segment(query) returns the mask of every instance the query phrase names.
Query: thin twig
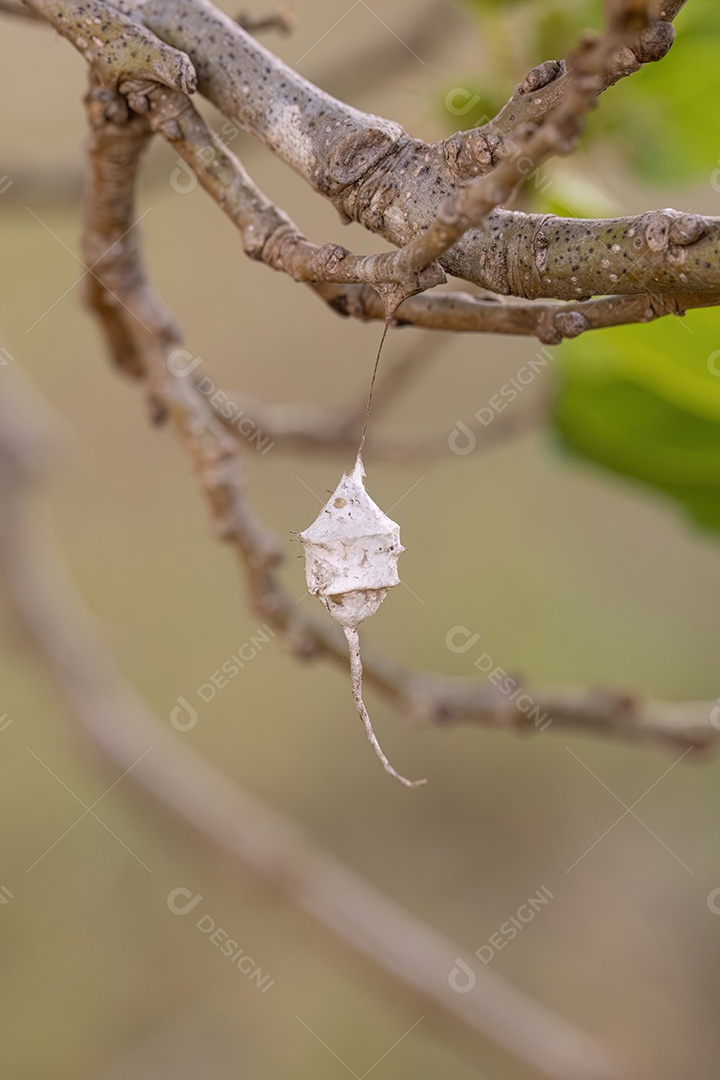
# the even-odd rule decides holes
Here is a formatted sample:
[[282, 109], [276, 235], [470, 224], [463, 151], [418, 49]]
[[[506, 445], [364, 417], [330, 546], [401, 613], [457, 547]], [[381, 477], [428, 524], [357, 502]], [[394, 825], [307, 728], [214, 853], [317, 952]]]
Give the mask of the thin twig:
[[294, 11], [286, 4], [281, 4], [276, 10], [263, 15], [253, 15], [249, 13], [241, 13], [236, 16], [236, 22], [244, 29], [254, 34], [267, 30], [273, 30], [285, 35], [289, 35], [296, 29], [296, 17]]
[[0, 0], [0, 14], [8, 15], [17, 17], [31, 21], [37, 24], [42, 24], [46, 21], [35, 12], [19, 3], [14, 3], [13, 0]]
[[[364, 266], [372, 266], [375, 282], [396, 282], [414, 278], [428, 267], [440, 261], [469, 230], [481, 226], [491, 211], [507, 201], [530, 170], [537, 169], [550, 155], [570, 153], [575, 147], [587, 115], [603, 88], [620, 48], [638, 32], [636, 21], [625, 19], [627, 0], [622, 0], [608, 15], [608, 25], [604, 35], [594, 40], [582, 40], [571, 59], [569, 81], [557, 105], [538, 123], [515, 129], [510, 150], [501, 157], [490, 172], [471, 181], [439, 204], [433, 221], [425, 231], [398, 251], [369, 257]], [[648, 22], [647, 3], [643, 0], [641, 29], [646, 29]]]
[[[483, 175], [490, 171], [499, 159], [511, 152], [513, 134], [528, 125], [540, 126], [565, 100], [571, 87], [571, 74], [565, 60], [545, 62], [534, 67], [516, 87], [506, 105], [492, 118], [475, 128], [459, 132], [439, 143], [452, 170], [459, 178], [467, 179]], [[658, 1], [649, 5], [648, 25], [636, 35], [631, 35], [624, 45], [611, 51], [600, 75], [598, 92], [602, 93], [622, 79], [636, 73], [644, 64], [657, 62], [664, 58], [675, 40], [672, 22], [686, 0], [673, 0], [672, 4]]]
[[[182, 439], [208, 503], [216, 535], [236, 548], [246, 572], [250, 598], [255, 608], [299, 658], [327, 656], [347, 666], [347, 650], [329, 620], [305, 613], [283, 587], [276, 572], [283, 546], [256, 516], [246, 496], [239, 442], [220, 423], [207, 399], [197, 391], [192, 379], [173, 376], [168, 367], [168, 355], [179, 343], [178, 327], [153, 294], [143, 268], [138, 247], [113, 244], [134, 222], [135, 171], [148, 129], [146, 117], [135, 117], [121, 125], [106, 121], [104, 102], [88, 101], [93, 124], [89, 147], [92, 165], [86, 212], [85, 259], [95, 262], [96, 279], [90, 299], [105, 328], [115, 355], [130, 356], [150, 378], [151, 393], [162, 414], [171, 416]], [[711, 724], [715, 702], [670, 703], [647, 701], [624, 691], [548, 690], [529, 688], [535, 711], [553, 720], [550, 730], [604, 733], [634, 741], [701, 747], [717, 741], [720, 731]], [[536, 730], [533, 716], [519, 706], [520, 696], [506, 697], [494, 684], [409, 671], [385, 658], [365, 654], [365, 679], [412, 719], [431, 724], [475, 723], [508, 730]]]
[[[553, 303], [498, 297], [490, 299], [462, 292], [434, 292], [412, 297], [404, 301], [395, 312], [393, 320], [396, 325], [459, 332], [508, 334], [537, 337], [543, 344], [558, 344], [588, 331], [615, 326], [649, 322], [669, 315], [682, 316], [688, 309], [720, 306], [720, 293], [625, 295], [610, 295], [583, 302]], [[377, 293], [370, 286], [314, 283], [311, 289], [338, 314], [363, 320], [385, 320], [385, 308]]]
[[50, 551], [48, 536], [30, 527], [26, 505], [29, 477], [35, 469], [36, 448], [28, 427], [17, 424], [16, 415], [29, 407], [6, 387], [0, 403], [0, 577], [16, 615], [67, 702], [78, 730], [105, 762], [128, 775], [128, 781], [150, 795], [153, 801], [264, 887], [273, 889], [327, 932], [431, 1008], [440, 1017], [450, 1017], [494, 1041], [555, 1080], [617, 1080], [618, 1073], [594, 1041], [492, 971], [478, 967], [472, 992], [459, 994], [450, 987], [448, 976], [463, 948], [425, 924], [329, 854], [316, 847], [293, 822], [265, 804], [167, 732], [117, 670], [96, 627], [67, 581], [60, 580], [56, 554]]
[[428, 783], [426, 779], [411, 781], [396, 771], [384, 753], [375, 735], [370, 718], [363, 700], [362, 683], [363, 671], [358, 632], [355, 627], [344, 626], [344, 630], [348, 646], [353, 696], [358, 713], [363, 723], [366, 735], [376, 754], [382, 763], [384, 770], [408, 788], [414, 788], [422, 786]]

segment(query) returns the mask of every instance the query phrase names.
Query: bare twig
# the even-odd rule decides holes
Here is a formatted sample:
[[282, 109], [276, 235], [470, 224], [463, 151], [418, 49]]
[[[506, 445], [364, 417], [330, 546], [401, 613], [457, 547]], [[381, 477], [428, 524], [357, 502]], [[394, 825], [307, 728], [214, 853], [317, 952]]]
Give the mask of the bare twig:
[[[257, 518], [246, 497], [238, 442], [220, 423], [208, 401], [197, 390], [192, 380], [171, 375], [167, 357], [179, 339], [173, 322], [156, 301], [145, 278], [138, 247], [110, 246], [133, 222], [134, 173], [143, 144], [137, 126], [146, 122], [138, 116], [123, 124], [107, 123], [102, 102], [89, 100], [94, 127], [90, 147], [92, 165], [87, 207], [85, 244], [86, 258], [94, 261], [99, 282], [90, 299], [109, 332], [115, 355], [131, 355], [148, 374], [152, 397], [162, 413], [171, 416], [192, 461], [209, 506], [216, 535], [236, 548], [245, 568], [252, 605], [298, 657], [328, 656], [347, 665], [346, 645], [328, 620], [305, 613], [283, 589], [276, 572], [282, 546]], [[720, 732], [710, 723], [714, 702], [677, 703], [647, 702], [621, 691], [588, 692], [532, 690], [533, 712], [522, 709], [520, 696], [503, 696], [495, 685], [411, 672], [382, 657], [365, 658], [365, 677], [404, 713], [429, 724], [478, 723], [506, 729], [533, 730], [535, 710], [553, 719], [552, 730], [604, 732], [636, 741], [703, 747], [716, 740]]]
[[[361, 427], [353, 416], [351, 426], [341, 414], [309, 404], [270, 404], [228, 391], [228, 397], [252, 423], [252, 429], [260, 431], [278, 447], [287, 451], [334, 453], [356, 450]], [[364, 456], [368, 459], [389, 463], [404, 464], [436, 460], [448, 453], [448, 434], [444, 433], [406, 441], [385, 439], [374, 435], [367, 443]], [[480, 452], [533, 429], [548, 415], [547, 402], [540, 405], [499, 415], [491, 426], [483, 427], [479, 422], [467, 428], [476, 439], [475, 450]], [[213, 408], [219, 421], [238, 438], [244, 438], [233, 419], [223, 416], [221, 408]]]
[[[479, 297], [464, 292], [437, 292], [409, 298], [400, 305], [393, 317], [394, 325], [461, 332], [484, 332], [532, 336], [547, 344], [558, 344], [566, 338], [573, 338], [589, 330], [627, 324], [644, 323], [669, 315], [682, 316], [688, 309], [720, 305], [720, 293], [679, 294], [622, 296], [612, 295], [585, 302], [555, 303]], [[335, 284], [324, 282], [310, 285], [314, 292], [339, 314], [364, 320], [385, 320], [385, 308], [375, 291], [368, 286]]]
[[[322, 281], [379, 284], [375, 267], [375, 256], [354, 255], [336, 243], [319, 246], [308, 241], [286, 214], [278, 209], [254, 184], [236, 157], [217, 140], [189, 99], [176, 91], [159, 86], [152, 87], [142, 84], [138, 93], [129, 95], [130, 103], [140, 112], [148, 111], [150, 126], [162, 134], [195, 172], [202, 185], [240, 230], [247, 255], [287, 273], [297, 281], [310, 282]], [[397, 288], [395, 303], [415, 292], [444, 282], [445, 276], [438, 264], [421, 268], [417, 275], [400, 268], [396, 275], [388, 277], [387, 283]]]
[[294, 823], [267, 806], [169, 734], [119, 674], [94, 625], [67, 582], [62, 582], [47, 540], [29, 526], [26, 503], [29, 475], [35, 470], [36, 447], [28, 428], [17, 424], [17, 414], [29, 411], [15, 392], [5, 390], [0, 407], [0, 579], [17, 616], [67, 702], [83, 736], [104, 761], [123, 772], [161, 808], [195, 832], [261, 885], [277, 891], [288, 903], [314, 920], [320, 927], [430, 1007], [439, 1018], [448, 1017], [493, 1040], [555, 1080], [615, 1080], [618, 1074], [601, 1049], [587, 1036], [488, 969], [477, 969], [472, 992], [459, 994], [450, 987], [448, 975], [465, 950], [403, 909], [334, 857], [314, 846]]
[[13, 0], [0, 0], [0, 14], [13, 16], [32, 21], [37, 24], [41, 24], [45, 22], [43, 18], [25, 6], [21, 3], [14, 3]]
[[296, 17], [294, 11], [286, 4], [282, 4], [274, 11], [269, 12], [264, 15], [254, 15], [247, 13], [241, 13], [236, 16], [237, 23], [244, 29], [253, 34], [268, 30], [273, 30], [285, 35], [290, 35], [296, 28]]
[[[440, 143], [449, 164], [458, 177], [465, 179], [483, 175], [490, 171], [500, 158], [511, 152], [513, 134], [527, 125], [540, 126], [566, 99], [571, 89], [572, 74], [565, 61], [547, 61], [534, 67], [515, 89], [507, 103], [495, 117], [476, 128], [459, 132]], [[621, 46], [611, 50], [600, 76], [598, 93], [602, 93], [622, 79], [637, 71], [645, 64], [659, 61], [666, 55], [674, 41], [674, 30], [671, 23], [686, 0], [672, 4], [651, 3], [647, 26]]]
[[[536, 124], [515, 128], [511, 147], [499, 159], [491, 171], [471, 181], [440, 204], [429, 227], [397, 252], [380, 254], [371, 258], [375, 282], [394, 282], [413, 277], [442, 258], [471, 229], [483, 225], [490, 212], [508, 200], [529, 170], [534, 170], [552, 154], [569, 154], [575, 147], [588, 112], [601, 92], [616, 64], [618, 52], [638, 29], [646, 30], [648, 18], [645, 1], [641, 4], [642, 17], [629, 18], [627, 0], [610, 8], [606, 33], [595, 40], [582, 40], [572, 59], [569, 80], [556, 106]], [[557, 70], [549, 72], [549, 81], [557, 83]], [[528, 78], [542, 70], [537, 68]], [[543, 70], [542, 80], [548, 81]]]

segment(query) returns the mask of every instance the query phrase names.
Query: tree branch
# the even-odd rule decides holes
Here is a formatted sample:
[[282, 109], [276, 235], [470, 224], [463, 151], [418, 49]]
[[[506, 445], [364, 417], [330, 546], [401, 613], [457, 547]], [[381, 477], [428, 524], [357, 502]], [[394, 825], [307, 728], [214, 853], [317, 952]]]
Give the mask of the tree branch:
[[242, 28], [251, 33], [256, 34], [265, 30], [274, 30], [285, 35], [291, 34], [295, 28], [296, 20], [294, 13], [287, 5], [281, 4], [275, 10], [263, 15], [254, 15], [250, 13], [240, 13], [235, 20]]
[[[246, 254], [309, 285], [336, 310], [362, 318], [386, 318], [386, 308], [374, 288], [362, 291], [358, 283], [377, 284], [377, 256], [357, 256], [334, 244], [319, 246], [307, 240], [296, 225], [259, 190], [238, 160], [210, 129], [188, 99], [177, 92], [143, 85], [128, 100], [142, 112], [147, 111], [151, 127], [165, 136], [197, 176], [201, 184], [240, 231]], [[534, 335], [544, 343], [555, 344], [591, 329], [636, 322], [645, 322], [669, 314], [679, 315], [691, 307], [712, 306], [718, 302], [718, 293], [684, 293], [676, 295], [611, 296], [588, 302], [571, 304], [500, 303], [456, 292], [428, 295], [405, 301], [395, 315], [395, 321], [429, 328]], [[435, 266], [414, 273], [399, 263], [391, 276], [398, 284], [405, 283], [405, 293], [439, 281]]]
[[[379, 284], [375, 256], [357, 256], [336, 244], [319, 246], [308, 241], [287, 215], [276, 207], [254, 184], [239, 161], [212, 133], [189, 99], [176, 91], [143, 83], [127, 99], [138, 112], [147, 112], [152, 129], [164, 135], [196, 174], [201, 184], [240, 230], [245, 251], [248, 255], [290, 275], [295, 281]], [[413, 272], [399, 266], [386, 280], [397, 287], [402, 298], [445, 281], [445, 276], [439, 265], [433, 264]]]
[[[643, 323], [670, 315], [681, 316], [689, 309], [720, 305], [720, 294], [705, 293], [627, 296], [613, 295], [578, 303], [549, 303], [480, 297], [462, 292], [436, 292], [406, 299], [395, 312], [393, 319], [394, 325], [460, 332], [482, 332], [534, 336], [546, 344], [558, 344], [566, 338], [574, 338], [589, 330], [628, 324]], [[385, 320], [385, 307], [375, 291], [368, 286], [325, 283], [312, 284], [313, 291], [340, 315], [365, 320]]]
[[[262, 139], [346, 214], [400, 246], [411, 243], [434, 222], [441, 201], [466, 195], [438, 143], [433, 146], [409, 138], [397, 124], [366, 115], [330, 97], [289, 69], [232, 21], [202, 0], [174, 0], [172, 17], [162, 0], [123, 0], [124, 15], [111, 9], [106, 25], [101, 23], [108, 4], [92, 0], [86, 16], [101, 35], [87, 39], [88, 30], [65, 0], [27, 0], [34, 10], [52, 22], [90, 61], [97, 76], [109, 87], [121, 86], [138, 107], [149, 81], [187, 92], [195, 86], [195, 71], [183, 50], [187, 49], [197, 66], [201, 89], [225, 112]], [[496, 293], [532, 298], [546, 295], [569, 300], [621, 290], [624, 295], [695, 293], [717, 294], [720, 289], [720, 219], [665, 211], [606, 221], [570, 220], [496, 210], [488, 215], [484, 229], [472, 229], [441, 259], [445, 269]], [[377, 284], [377, 258], [351, 255], [338, 245], [312, 246], [285, 216], [275, 209], [275, 230], [265, 262], [288, 266], [296, 279]], [[407, 282], [406, 295], [441, 279], [433, 265]], [[161, 42], [129, 19], [142, 17], [151, 29], [180, 46], [180, 51]], [[404, 271], [384, 256], [387, 279], [397, 283]], [[667, 18], [681, 6], [667, 3]]]
[[[216, 536], [235, 547], [244, 565], [253, 606], [299, 658], [327, 656], [347, 666], [346, 643], [328, 619], [306, 614], [284, 590], [276, 572], [282, 546], [257, 518], [245, 495], [240, 446], [219, 421], [207, 399], [198, 392], [193, 379], [172, 374], [167, 359], [180, 338], [173, 322], [158, 303], [147, 283], [136, 242], [126, 248], [115, 240], [132, 226], [135, 172], [142, 147], [136, 125], [147, 125], [146, 117], [134, 117], [124, 124], [106, 121], [103, 101], [96, 95], [88, 100], [92, 127], [89, 149], [92, 166], [88, 194], [84, 248], [88, 261], [93, 260], [100, 283], [90, 299], [109, 332], [114, 349], [141, 359], [140, 367], [147, 372], [158, 415], [170, 415], [182, 439], [208, 503]], [[580, 693], [530, 690], [533, 707], [553, 720], [553, 728], [608, 733], [631, 740], [700, 747], [715, 741], [720, 733], [710, 722], [715, 703], [668, 704], [647, 702], [621, 691]], [[403, 712], [427, 724], [475, 723], [503, 728], [529, 730], [535, 726], [532, 716], [520, 706], [521, 697], [505, 698], [494, 685], [409, 671], [383, 657], [369, 656], [365, 662], [365, 677]], [[107, 247], [104, 258], [96, 253]]]
[[[506, 152], [506, 141], [517, 129], [530, 125], [539, 126], [563, 103], [569, 91], [572, 75], [564, 61], [552, 60], [534, 67], [515, 89], [509, 100], [496, 116], [477, 128], [459, 132], [440, 143], [446, 158], [459, 178], [468, 179], [488, 173]], [[674, 40], [674, 30], [671, 23], [687, 0], [677, 0], [669, 4], [657, 0], [649, 5], [649, 24], [632, 39], [613, 51], [602, 74], [598, 92], [602, 93], [622, 79], [634, 73], [647, 63], [657, 62], [667, 54]]]
[[471, 993], [455, 993], [447, 977], [464, 949], [419, 920], [328, 853], [316, 847], [294, 823], [266, 805], [169, 734], [116, 669], [96, 627], [67, 582], [60, 579], [47, 543], [29, 526], [25, 505], [29, 480], [37, 471], [38, 447], [30, 434], [36, 425], [27, 401], [11, 389], [0, 400], [0, 578], [17, 617], [66, 700], [79, 730], [102, 760], [125, 773], [158, 807], [189, 828], [259, 884], [274, 891], [327, 932], [432, 1009], [435, 1014], [464, 1024], [556, 1080], [616, 1080], [618, 1073], [593, 1040], [491, 970], [478, 968]]
[[[259, 138], [324, 196], [330, 198], [342, 213], [401, 247], [423, 234], [434, 221], [441, 202], [457, 194], [464, 184], [448, 165], [442, 144], [429, 145], [406, 134], [398, 124], [354, 110], [309, 83], [204, 0], [175, 0], [172, 16], [162, 0], [145, 0], [141, 18], [157, 35], [190, 55], [198, 71], [199, 89], [226, 115]], [[720, 219], [662, 211], [612, 220], [581, 220], [497, 210], [488, 215], [485, 228], [470, 230], [440, 261], [448, 272], [498, 293], [534, 298], [578, 299], [604, 293], [636, 294], [720, 291]]]
[[0, 14], [13, 16], [34, 22], [39, 25], [45, 21], [41, 17], [21, 3], [16, 3], [11, 0], [0, 0]]
[[[639, 3], [637, 17], [630, 19], [629, 6], [626, 0], [610, 6], [605, 34], [596, 38], [582, 40], [572, 59], [568, 82], [558, 104], [538, 123], [515, 129], [512, 140], [491, 171], [476, 178], [439, 204], [433, 221], [426, 230], [395, 253], [375, 256], [377, 280], [396, 280], [392, 275], [417, 273], [444, 256], [472, 228], [483, 227], [490, 212], [509, 200], [524, 176], [538, 168], [550, 155], [570, 153], [575, 147], [584, 125], [584, 120], [617, 64], [618, 51], [626, 48], [629, 32], [635, 33], [639, 25], [644, 32], [647, 28], [646, 2]], [[557, 82], [559, 66], [545, 65], [531, 72], [529, 88], [539, 82]]]
[[133, 21], [106, 0], [84, 0], [81, 5], [64, 0], [23, 0], [32, 11], [46, 20], [80, 52], [91, 66], [95, 76], [109, 91], [114, 90], [128, 79], [149, 79], [187, 93], [194, 93], [197, 83], [194, 67], [186, 54], [165, 44], [138, 22]]
[[[178, 328], [151, 292], [141, 263], [133, 216], [135, 169], [150, 132], [147, 115], [129, 114], [122, 101], [101, 85], [88, 96], [91, 122], [90, 157], [91, 165], [83, 246], [87, 262], [95, 267], [89, 299], [103, 322], [115, 359], [130, 371], [147, 376], [151, 404], [157, 419], [170, 414], [183, 438], [209, 502], [218, 537], [234, 544], [245, 562], [253, 605], [280, 633], [297, 656], [328, 655], [347, 664], [345, 646], [325, 620], [305, 616], [281, 588], [275, 572], [280, 550], [277, 540], [256, 517], [245, 498], [237, 441], [224, 429], [191, 380], [172, 376], [168, 368], [168, 354], [180, 342]], [[717, 733], [710, 721], [715, 703], [681, 705], [643, 704], [620, 692], [586, 696], [533, 693], [533, 700], [564, 726], [610, 731], [631, 738], [700, 746], [713, 741]], [[527, 727], [527, 717], [514, 701], [499, 700], [496, 688], [412, 673], [377, 657], [366, 662], [366, 677], [402, 710], [435, 723], [473, 722], [510, 727]], [[145, 108], [155, 95], [168, 95], [162, 87], [137, 85], [129, 89], [129, 100]]]

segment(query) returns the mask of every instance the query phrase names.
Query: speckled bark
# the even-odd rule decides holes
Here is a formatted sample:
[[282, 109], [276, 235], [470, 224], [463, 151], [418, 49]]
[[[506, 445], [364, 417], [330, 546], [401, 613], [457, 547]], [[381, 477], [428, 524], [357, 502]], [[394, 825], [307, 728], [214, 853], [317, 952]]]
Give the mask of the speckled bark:
[[[398, 124], [360, 112], [326, 94], [293, 71], [205, 0], [146, 0], [139, 8], [146, 25], [165, 41], [189, 55], [197, 71], [199, 88], [217, 107], [263, 141], [322, 194], [331, 199], [343, 215], [401, 247], [421, 235], [435, 220], [439, 204], [463, 187], [467, 174], [447, 152], [447, 142], [429, 145], [409, 136]], [[502, 294], [575, 300], [603, 293], [716, 292], [720, 289], [720, 220], [658, 210], [633, 218], [604, 221], [551, 218], [498, 210], [489, 214], [484, 228], [469, 231], [440, 261], [447, 272]], [[672, 42], [672, 28], [665, 22], [644, 35], [644, 52], [619, 58], [611, 82], [637, 68], [643, 60], [659, 58]], [[536, 103], [540, 94], [555, 93], [566, 77], [562, 65], [541, 65], [543, 77], [528, 85], [525, 100]], [[658, 16], [672, 18], [681, 4], [658, 5]]]
[[[47, 20], [82, 53], [93, 68], [96, 78], [109, 88], [114, 89], [126, 79], [151, 79], [186, 93], [192, 93], [196, 88], [196, 77], [192, 64], [185, 53], [168, 46], [147, 29], [118, 10], [119, 6], [99, 0], [83, 0], [79, 2], [64, 0], [25, 0], [30, 9]], [[134, 11], [134, 5], [126, 5], [129, 12]]]

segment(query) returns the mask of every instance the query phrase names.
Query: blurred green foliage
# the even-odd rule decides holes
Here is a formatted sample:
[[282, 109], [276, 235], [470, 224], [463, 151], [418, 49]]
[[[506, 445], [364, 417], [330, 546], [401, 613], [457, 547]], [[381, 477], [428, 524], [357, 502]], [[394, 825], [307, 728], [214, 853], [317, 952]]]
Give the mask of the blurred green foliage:
[[638, 479], [673, 497], [697, 523], [720, 532], [720, 321], [715, 311], [695, 311], [682, 320], [670, 317], [650, 325], [612, 328], [563, 348], [560, 354], [560, 387], [554, 421], [565, 447], [619, 473]]
[[[720, 318], [717, 311], [693, 312], [683, 321], [667, 318], [657, 324], [599, 331], [562, 346], [554, 423], [562, 446], [576, 455], [651, 486], [669, 496], [698, 524], [720, 533], [720, 352]], [[626, 181], [660, 186], [701, 183], [715, 191], [720, 149], [717, 118], [720, 95], [720, 6], [711, 0], [694, 0], [678, 15], [676, 41], [666, 60], [651, 65], [604, 96], [588, 122], [580, 157], [547, 167], [553, 182], [542, 191], [527, 183], [522, 202], [538, 212], [569, 216], [615, 216], [619, 211], [593, 174], [593, 165], [609, 149]], [[567, 53], [581, 28], [602, 26], [602, 4], [594, 2], [569, 5], [558, 0], [542, 6], [525, 0], [502, 4], [494, 0], [468, 0], [481, 22], [483, 49], [483, 79], [475, 89], [482, 99], [463, 122], [477, 114], [497, 112], [499, 92], [509, 95], [518, 74], [538, 63]]]

